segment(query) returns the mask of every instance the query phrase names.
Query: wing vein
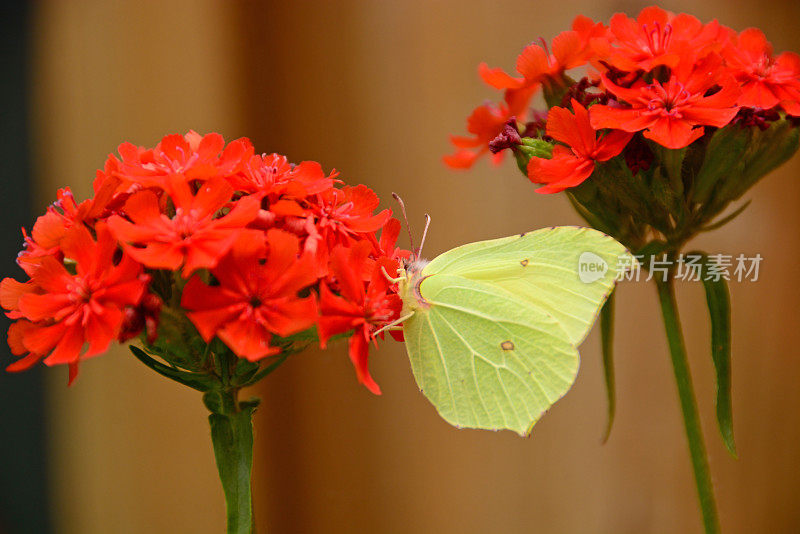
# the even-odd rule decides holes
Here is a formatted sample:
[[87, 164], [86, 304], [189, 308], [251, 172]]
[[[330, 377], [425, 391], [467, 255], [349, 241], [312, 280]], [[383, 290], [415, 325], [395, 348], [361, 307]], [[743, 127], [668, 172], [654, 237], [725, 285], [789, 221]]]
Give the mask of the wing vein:
[[438, 337], [435, 330], [432, 325], [429, 317], [428, 319], [429, 327], [435, 341], [439, 358], [442, 364], [446, 379], [448, 388], [450, 395], [455, 417], [458, 418], [458, 410], [456, 404], [454, 392], [446, 362], [444, 358], [444, 354]]
[[[475, 356], [479, 357], [492, 367], [496, 367], [494, 364], [472, 348], [468, 341], [460, 334], [453, 324], [448, 321], [447, 318], [440, 314], [440, 318], [461, 341], [472, 354], [473, 356], [470, 361], [473, 378], [481, 405], [490, 421], [491, 417], [483, 397], [481, 388], [477, 378], [477, 374], [475, 366]], [[473, 408], [477, 421], [477, 413], [475, 413]]]
[[[521, 422], [515, 403], [512, 400], [504, 384], [500, 371], [502, 369], [508, 372], [516, 378], [532, 395], [537, 396], [536, 391], [532, 388], [530, 383], [513, 369], [507, 365], [498, 365], [492, 362], [476, 351], [472, 347], [458, 332], [453, 324], [440, 314], [440, 317], [462, 342], [473, 355], [478, 357], [494, 368], [501, 386], [505, 395], [508, 399], [517, 421]], [[544, 401], [550, 402], [550, 397], [540, 383], [538, 378], [532, 374], [530, 374], [533, 383], [541, 395]], [[511, 355], [517, 360], [521, 367], [531, 373], [535, 370], [530, 368], [522, 358], [512, 351]], [[527, 402], [523, 401], [524, 407], [527, 414], [533, 422], [542, 414], [533, 414], [530, 410]], [[494, 324], [502, 328], [508, 335], [513, 337], [514, 334], [500, 322], [495, 321]], [[485, 404], [481, 395], [481, 390], [476, 378], [476, 385], [479, 398], [485, 410], [486, 410]], [[544, 364], [557, 377], [563, 379], [565, 378], [549, 366]], [[482, 338], [485, 343], [490, 346], [493, 341]], [[498, 402], [498, 407], [503, 411], [502, 407]], [[474, 374], [474, 357], [472, 361]], [[532, 365], [534, 362], [528, 362]]]

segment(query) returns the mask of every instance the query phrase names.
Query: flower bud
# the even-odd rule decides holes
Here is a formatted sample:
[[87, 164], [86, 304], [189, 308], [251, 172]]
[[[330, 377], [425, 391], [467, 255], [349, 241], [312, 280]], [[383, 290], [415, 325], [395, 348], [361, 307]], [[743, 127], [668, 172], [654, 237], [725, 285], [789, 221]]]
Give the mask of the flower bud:
[[550, 143], [541, 139], [529, 138], [522, 138], [514, 150], [514, 154], [518, 167], [523, 173], [527, 173], [527, 165], [532, 157], [549, 158], [552, 156], [553, 145]]

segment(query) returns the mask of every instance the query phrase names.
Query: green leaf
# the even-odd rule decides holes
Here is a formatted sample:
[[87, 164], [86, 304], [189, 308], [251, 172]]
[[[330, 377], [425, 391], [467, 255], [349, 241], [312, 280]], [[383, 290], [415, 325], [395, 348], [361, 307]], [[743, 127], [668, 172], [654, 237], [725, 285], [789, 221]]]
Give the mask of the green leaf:
[[291, 354], [290, 352], [283, 352], [271, 358], [271, 362], [267, 366], [246, 378], [242, 378], [240, 383], [242, 387], [253, 385], [277, 369]]
[[[716, 412], [719, 429], [724, 443], [729, 452], [733, 457], [737, 456], [734, 438], [732, 415], [731, 372], [731, 318], [729, 289], [726, 280], [721, 276], [719, 280], [707, 279], [704, 275], [703, 280], [709, 312], [711, 325], [711, 351], [716, 373]], [[700, 252], [692, 252], [691, 255], [698, 255], [702, 257], [702, 263], [704, 267], [710, 263], [708, 256]]]
[[701, 231], [705, 232], [713, 230], [723, 226], [737, 217], [749, 206], [752, 201], [750, 199], [734, 211], [721, 219], [701, 228]]
[[204, 399], [206, 406], [212, 409], [209, 420], [215, 457], [226, 501], [227, 534], [252, 534], [254, 526], [251, 486], [253, 447], [253, 433], [252, 418], [255, 408], [254, 401], [239, 403], [235, 400], [236, 391], [223, 394], [227, 399], [205, 397], [220, 397], [215, 394], [205, 394]]
[[287, 337], [274, 336], [271, 341], [271, 344], [280, 348], [285, 351], [293, 352], [299, 352], [305, 349], [310, 344], [318, 343], [319, 339], [316, 325]]
[[614, 300], [614, 292], [608, 298], [600, 312], [601, 338], [601, 346], [604, 375], [607, 397], [607, 407], [608, 411], [606, 428], [602, 439], [603, 443], [606, 443], [610, 435], [615, 416], [616, 401], [615, 388], [615, 377], [613, 355], [613, 346]]
[[163, 364], [151, 357], [140, 348], [131, 345], [129, 347], [134, 356], [146, 365], [161, 375], [194, 389], [205, 392], [218, 388], [218, 384], [206, 374], [185, 371]]

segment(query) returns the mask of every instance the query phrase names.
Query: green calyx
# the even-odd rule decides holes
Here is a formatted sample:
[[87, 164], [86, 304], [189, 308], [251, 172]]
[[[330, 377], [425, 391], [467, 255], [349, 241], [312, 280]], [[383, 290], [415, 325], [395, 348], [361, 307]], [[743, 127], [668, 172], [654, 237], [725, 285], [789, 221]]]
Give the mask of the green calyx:
[[549, 159], [552, 157], [553, 145], [550, 143], [541, 139], [525, 137], [521, 139], [521, 142], [515, 147], [513, 151], [519, 170], [527, 175], [527, 166], [532, 157], [536, 157]]
[[727, 216], [722, 213], [767, 174], [787, 161], [800, 147], [800, 132], [791, 119], [782, 118], [763, 128], [733, 124], [711, 132], [682, 150], [669, 149], [648, 140], [634, 138], [638, 151], [645, 155], [640, 158], [644, 163], [633, 174], [623, 154], [597, 165], [590, 179], [567, 191], [573, 206], [592, 226], [612, 235], [632, 249], [639, 250], [654, 237], [667, 243], [668, 250], [680, 250], [687, 241], [700, 232], [716, 228], [730, 221], [743, 211], [747, 204], [740, 205]]
[[744, 128], [728, 127], [718, 130], [712, 137], [706, 150], [706, 155], [696, 183], [693, 200], [705, 205], [708, 220], [720, 213], [729, 203], [740, 198], [745, 192], [767, 174], [787, 161], [798, 149], [800, 141], [800, 132], [790, 119], [784, 118], [772, 123], [764, 130], [754, 127]]
[[131, 352], [139, 361], [163, 376], [204, 393], [226, 391], [252, 386], [278, 368], [291, 355], [301, 351], [318, 340], [316, 329], [312, 328], [285, 338], [274, 336], [271, 341], [272, 345], [281, 349], [280, 353], [255, 362], [237, 356], [217, 337], [206, 343], [187, 318], [179, 314], [170, 313], [170, 308], [164, 307], [162, 311], [158, 338], [151, 344], [144, 334], [140, 340], [142, 347], [130, 345]]
[[562, 72], [555, 75], [543, 77], [542, 82], [543, 95], [548, 108], [562, 105], [568, 90], [576, 84], [576, 81]]

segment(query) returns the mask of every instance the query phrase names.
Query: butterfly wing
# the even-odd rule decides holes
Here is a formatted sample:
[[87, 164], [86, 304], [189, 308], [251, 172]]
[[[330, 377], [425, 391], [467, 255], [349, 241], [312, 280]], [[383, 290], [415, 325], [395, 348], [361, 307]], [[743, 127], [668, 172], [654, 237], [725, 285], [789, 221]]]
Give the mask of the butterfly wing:
[[455, 426], [495, 430], [510, 429], [522, 435], [528, 435], [533, 425], [547, 409], [567, 392], [574, 382], [578, 368], [578, 353], [560, 323], [547, 312], [525, 300], [480, 281], [447, 274], [436, 274], [421, 281], [420, 292], [424, 299], [414, 315], [404, 323], [404, 336], [414, 375], [419, 386], [444, 419]]
[[577, 347], [588, 333], [606, 299], [613, 289], [618, 272], [635, 262], [625, 247], [612, 238], [593, 229], [565, 226], [538, 230], [524, 234], [463, 245], [438, 256], [423, 269], [422, 276], [443, 273], [481, 282], [515, 295], [520, 299], [546, 311], [560, 323], [572, 343]]

